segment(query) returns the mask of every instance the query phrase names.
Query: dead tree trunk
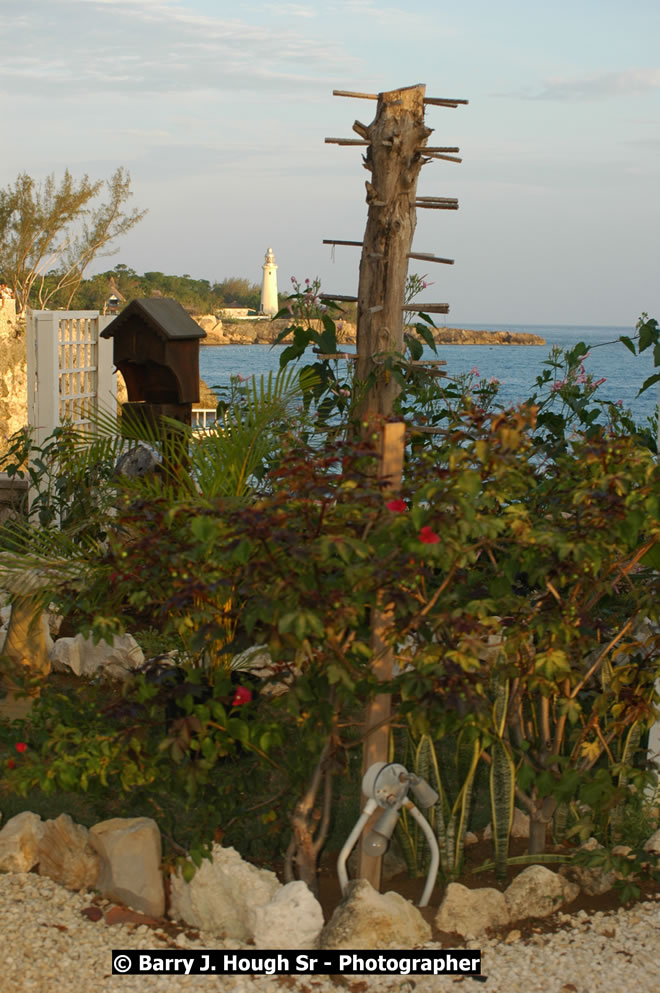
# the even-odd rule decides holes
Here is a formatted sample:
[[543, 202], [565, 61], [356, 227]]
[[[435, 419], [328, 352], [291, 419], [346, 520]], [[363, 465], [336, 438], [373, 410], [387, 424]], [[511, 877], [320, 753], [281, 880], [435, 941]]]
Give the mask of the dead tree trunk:
[[[380, 441], [379, 478], [383, 492], [396, 493], [401, 482], [405, 444], [404, 422], [393, 423], [394, 404], [401, 388], [383, 361], [388, 356], [404, 353], [404, 302], [409, 257], [416, 257], [444, 263], [452, 261], [425, 253], [411, 253], [417, 206], [455, 210], [458, 201], [448, 198], [417, 198], [417, 183], [421, 167], [433, 157], [456, 159], [443, 153], [459, 149], [437, 148], [427, 157], [426, 141], [432, 132], [424, 123], [424, 103], [453, 107], [468, 101], [425, 98], [425, 86], [421, 84], [377, 94], [333, 90], [336, 96], [378, 100], [375, 120], [368, 126], [356, 120], [353, 127], [361, 140], [326, 138], [329, 143], [366, 146], [364, 166], [372, 174], [367, 189], [368, 218], [363, 241], [330, 241], [334, 244], [362, 245], [357, 306], [357, 355], [354, 380], [354, 434]], [[391, 707], [390, 695], [382, 693], [375, 696], [366, 709], [363, 772], [374, 762], [387, 761]], [[372, 611], [372, 670], [379, 682], [388, 682], [392, 676], [391, 613], [382, 598]], [[380, 881], [381, 859], [368, 856], [360, 847], [357, 873], [378, 889]], [[447, 304], [428, 304], [427, 312], [447, 313]], [[352, 299], [328, 294], [330, 300]]]
[[423, 163], [422, 147], [431, 133], [424, 123], [424, 84], [379, 94], [376, 118], [367, 128], [356, 121], [355, 130], [370, 142], [363, 163], [372, 174], [371, 180], [366, 183], [368, 211], [360, 268], [357, 313], [357, 360], [355, 376], [358, 401], [356, 416], [363, 422], [390, 416], [400, 387], [382, 366], [382, 353], [403, 351], [403, 306], [408, 264], [416, 222], [415, 202], [418, 176]]
[[39, 696], [39, 687], [36, 681], [47, 677], [51, 667], [42, 619], [43, 605], [43, 597], [28, 594], [14, 596], [5, 644], [3, 651], [9, 663], [2, 673], [3, 681], [10, 690], [18, 688], [14, 677], [21, 673], [35, 681], [31, 689], [31, 695]]

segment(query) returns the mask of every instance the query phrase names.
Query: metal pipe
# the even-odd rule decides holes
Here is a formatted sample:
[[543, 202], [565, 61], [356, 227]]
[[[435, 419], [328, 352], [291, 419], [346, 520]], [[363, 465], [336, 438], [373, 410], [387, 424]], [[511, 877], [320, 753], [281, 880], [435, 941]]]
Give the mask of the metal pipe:
[[404, 805], [421, 827], [425, 835], [431, 851], [431, 862], [424, 890], [420, 901], [418, 905], [420, 908], [427, 906], [433, 890], [436, 881], [439, 865], [439, 849], [437, 840], [431, 826], [425, 817], [411, 801], [407, 800]]
[[342, 896], [344, 896], [346, 888], [348, 884], [348, 876], [346, 870], [346, 862], [349, 855], [356, 843], [358, 838], [372, 813], [377, 809], [378, 805], [374, 798], [369, 798], [366, 802], [363, 811], [347, 839], [339, 854], [337, 862], [337, 870]]

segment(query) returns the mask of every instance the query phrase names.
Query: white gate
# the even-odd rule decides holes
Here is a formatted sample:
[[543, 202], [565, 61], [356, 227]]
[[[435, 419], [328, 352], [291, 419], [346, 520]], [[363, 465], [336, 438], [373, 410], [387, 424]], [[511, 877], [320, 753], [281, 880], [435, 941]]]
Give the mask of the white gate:
[[27, 390], [28, 424], [33, 430], [34, 440], [38, 446], [62, 423], [70, 422], [85, 430], [93, 428], [94, 411], [101, 410], [116, 415], [116, 376], [113, 371], [112, 341], [101, 338], [99, 333], [113, 320], [112, 316], [100, 316], [98, 311], [44, 311], [27, 311]]

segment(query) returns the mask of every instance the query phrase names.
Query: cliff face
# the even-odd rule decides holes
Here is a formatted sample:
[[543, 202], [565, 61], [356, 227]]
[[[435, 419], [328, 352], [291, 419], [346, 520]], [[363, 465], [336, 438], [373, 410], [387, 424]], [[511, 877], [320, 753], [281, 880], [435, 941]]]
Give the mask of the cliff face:
[[0, 287], [0, 453], [4, 453], [8, 446], [8, 437], [26, 425], [27, 393], [26, 341], [23, 323], [17, 321], [14, 300], [4, 285]]
[[434, 337], [439, 344], [460, 345], [546, 345], [545, 339], [535, 334], [524, 332], [498, 331], [494, 332], [452, 328], [438, 329]]
[[[292, 323], [289, 319], [270, 320], [255, 320], [227, 321], [219, 320], [211, 315], [194, 318], [202, 329], [206, 331], [207, 337], [201, 340], [201, 345], [256, 344], [273, 344], [278, 335]], [[343, 344], [355, 343], [355, 325], [345, 324], [338, 332], [338, 341]]]
[[[196, 318], [197, 322], [207, 333], [207, 338], [201, 341], [201, 345], [258, 344], [272, 344], [276, 338], [291, 322], [285, 319], [274, 321], [263, 320], [230, 322], [219, 320], [211, 315]], [[493, 332], [451, 328], [442, 328], [436, 330], [435, 339], [437, 343], [445, 345], [545, 345], [545, 339], [532, 333], [504, 331]], [[346, 322], [341, 325], [338, 335], [338, 341], [342, 344], [356, 344], [356, 328], [354, 324]]]

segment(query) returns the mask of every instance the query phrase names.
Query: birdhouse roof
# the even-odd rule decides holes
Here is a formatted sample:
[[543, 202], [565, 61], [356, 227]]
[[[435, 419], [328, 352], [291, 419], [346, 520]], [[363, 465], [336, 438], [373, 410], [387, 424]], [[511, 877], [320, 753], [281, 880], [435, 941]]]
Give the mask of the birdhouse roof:
[[206, 337], [206, 334], [177, 301], [169, 298], [149, 298], [132, 300], [123, 310], [100, 334], [105, 338], [113, 338], [127, 324], [136, 318], [142, 321], [165, 340], [184, 340]]

